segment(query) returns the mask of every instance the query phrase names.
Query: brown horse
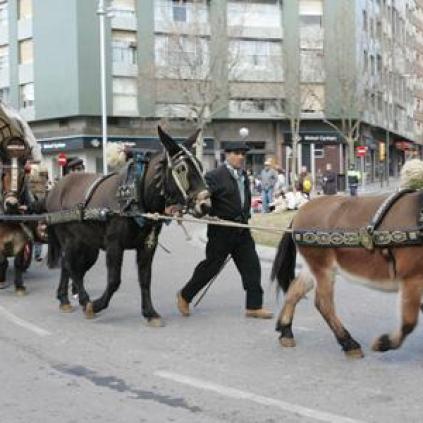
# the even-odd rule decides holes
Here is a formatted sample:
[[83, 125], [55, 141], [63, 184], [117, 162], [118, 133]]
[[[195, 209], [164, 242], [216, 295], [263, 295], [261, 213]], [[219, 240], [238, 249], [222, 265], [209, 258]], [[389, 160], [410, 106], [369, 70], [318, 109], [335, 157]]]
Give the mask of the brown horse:
[[[413, 246], [409, 245], [369, 248], [347, 248], [343, 246], [337, 247], [332, 244], [325, 247], [321, 245], [309, 245], [299, 242], [296, 234], [316, 231], [357, 233], [360, 228], [366, 228], [386, 196], [352, 198], [337, 196], [324, 196], [311, 201], [300, 209], [292, 223], [293, 234], [285, 233], [279, 245], [272, 271], [272, 279], [277, 278], [280, 286], [286, 294], [283, 307], [277, 321], [277, 329], [280, 333], [280, 344], [285, 347], [295, 346], [292, 325], [296, 304], [316, 284], [315, 305], [331, 329], [342, 348], [348, 356], [359, 357], [363, 356], [360, 344], [352, 338], [341, 322], [335, 311], [334, 296], [334, 280], [335, 270], [339, 270], [372, 287], [382, 290], [400, 292], [401, 306], [401, 323], [399, 329], [379, 337], [373, 342], [373, 350], [382, 352], [399, 348], [417, 324], [423, 285], [423, 243]], [[421, 207], [422, 193], [415, 192], [401, 197], [392, 207], [382, 221], [380, 230], [393, 231], [407, 230], [417, 227], [417, 217]], [[295, 278], [296, 249], [305, 260], [305, 269]]]
[[15, 222], [1, 222], [1, 215], [16, 214], [25, 213], [31, 202], [30, 195], [28, 189], [28, 171], [27, 160], [29, 157], [29, 149], [26, 143], [20, 138], [10, 138], [7, 140], [3, 141], [0, 147], [0, 178], [1, 182], [0, 201], [0, 289], [7, 287], [6, 276], [9, 257], [14, 257], [14, 265], [15, 271], [14, 280], [15, 290], [18, 295], [24, 295], [26, 291], [23, 281], [23, 273], [26, 269], [25, 248], [28, 242], [32, 240], [33, 234], [34, 224], [27, 224]]

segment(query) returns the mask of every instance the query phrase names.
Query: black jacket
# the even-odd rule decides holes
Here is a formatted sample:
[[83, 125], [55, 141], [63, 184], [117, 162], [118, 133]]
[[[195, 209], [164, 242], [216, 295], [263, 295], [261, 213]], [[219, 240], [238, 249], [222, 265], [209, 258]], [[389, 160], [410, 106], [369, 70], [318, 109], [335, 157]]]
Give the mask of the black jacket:
[[250, 217], [251, 195], [248, 177], [244, 170], [244, 183], [245, 195], [244, 206], [241, 208], [241, 200], [237, 182], [225, 165], [222, 165], [217, 168], [208, 172], [205, 176], [211, 195], [211, 200], [212, 206], [210, 216], [216, 216], [223, 219], [246, 223]]

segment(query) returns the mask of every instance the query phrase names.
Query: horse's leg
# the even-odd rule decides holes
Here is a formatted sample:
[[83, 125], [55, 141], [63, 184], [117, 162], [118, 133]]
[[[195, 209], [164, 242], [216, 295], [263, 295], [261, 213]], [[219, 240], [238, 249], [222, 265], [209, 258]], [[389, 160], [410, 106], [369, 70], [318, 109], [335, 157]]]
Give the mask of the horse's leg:
[[68, 292], [70, 275], [68, 270], [63, 262], [61, 268], [60, 282], [57, 291], [57, 298], [60, 302], [59, 310], [66, 313], [74, 311], [74, 309], [69, 300]]
[[155, 327], [159, 327], [164, 325], [160, 315], [156, 311], [152, 303], [151, 294], [151, 277], [152, 263], [156, 248], [156, 242], [149, 244], [145, 244], [138, 248], [137, 251], [138, 278], [141, 290], [142, 310], [142, 314], [147, 320], [149, 325]]
[[342, 324], [335, 311], [334, 296], [334, 277], [332, 267], [316, 267], [312, 271], [316, 280], [316, 286], [315, 305], [332, 330], [338, 342], [347, 356], [356, 358], [360, 358], [364, 356], [362, 352], [360, 344], [352, 338], [350, 334]]
[[295, 342], [292, 330], [292, 323], [297, 303], [313, 288], [313, 278], [309, 272], [302, 271], [299, 275], [291, 284], [284, 298], [284, 304], [277, 320], [276, 330], [280, 332], [280, 342], [283, 347], [295, 347]]
[[91, 303], [87, 304], [86, 313], [87, 317], [93, 317], [94, 314], [99, 312], [108, 307], [111, 298], [120, 286], [121, 280], [121, 272], [124, 249], [119, 245], [114, 243], [106, 248], [107, 284], [106, 289], [101, 297], [100, 297]]
[[400, 347], [406, 338], [414, 329], [417, 324], [422, 290], [422, 277], [414, 278], [408, 278], [402, 281], [400, 293], [401, 305], [401, 325], [400, 329], [390, 334], [385, 334], [376, 339], [372, 347], [374, 351], [384, 352], [392, 349], [396, 349]]
[[23, 276], [25, 265], [24, 251], [22, 248], [22, 251], [17, 254], [14, 259], [14, 281], [16, 294], [19, 296], [22, 296], [26, 294], [26, 288], [25, 288], [23, 280]]
[[[67, 270], [68, 274], [62, 275], [65, 277], [71, 278], [73, 283], [77, 286], [79, 297], [79, 302], [85, 311], [90, 303], [91, 305], [89, 296], [84, 287], [83, 282], [83, 278], [86, 272], [89, 268], [87, 264], [90, 258], [92, 259], [92, 252], [90, 249], [82, 247], [79, 243], [74, 245], [67, 245], [63, 257], [63, 265]], [[97, 258], [98, 252], [96, 252], [95, 258]], [[66, 283], [68, 290], [68, 280]]]

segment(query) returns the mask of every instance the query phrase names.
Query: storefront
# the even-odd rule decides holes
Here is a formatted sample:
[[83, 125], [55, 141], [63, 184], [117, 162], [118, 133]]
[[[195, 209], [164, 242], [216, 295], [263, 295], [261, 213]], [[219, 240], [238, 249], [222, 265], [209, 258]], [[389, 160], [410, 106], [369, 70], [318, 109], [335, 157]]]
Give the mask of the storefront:
[[[301, 131], [299, 135], [297, 166], [299, 171], [304, 165], [312, 175], [314, 182], [325, 170], [326, 164], [331, 163], [334, 172], [344, 174], [344, 148], [339, 134], [335, 132], [307, 131]], [[289, 131], [284, 134], [284, 147], [282, 150], [282, 162], [286, 170], [290, 173], [292, 169], [292, 135]]]

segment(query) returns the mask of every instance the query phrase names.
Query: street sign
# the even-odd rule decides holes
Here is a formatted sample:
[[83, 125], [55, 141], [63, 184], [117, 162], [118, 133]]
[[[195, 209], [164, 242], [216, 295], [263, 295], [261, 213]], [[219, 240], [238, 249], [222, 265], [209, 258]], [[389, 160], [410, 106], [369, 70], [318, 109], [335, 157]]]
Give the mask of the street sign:
[[359, 146], [357, 147], [356, 148], [356, 153], [357, 157], [365, 157], [367, 153], [368, 149], [368, 147], [366, 146]]
[[65, 153], [59, 153], [57, 157], [57, 162], [59, 166], [64, 167], [67, 163], [67, 157]]

